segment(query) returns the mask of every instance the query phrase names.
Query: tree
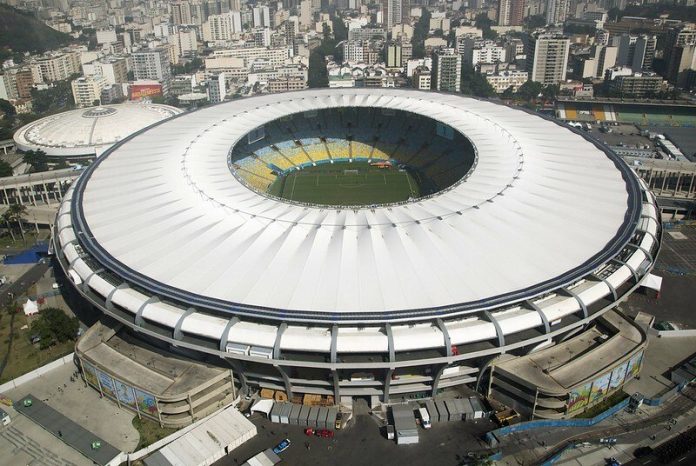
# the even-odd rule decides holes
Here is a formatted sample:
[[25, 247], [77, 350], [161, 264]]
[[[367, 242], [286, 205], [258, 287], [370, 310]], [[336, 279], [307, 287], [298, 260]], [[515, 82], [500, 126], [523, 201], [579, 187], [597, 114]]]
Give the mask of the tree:
[[415, 26], [411, 42], [412, 44], [412, 54], [413, 58], [423, 58], [425, 55], [425, 49], [424, 42], [428, 35], [430, 24], [431, 13], [426, 8], [422, 8], [422, 14]]
[[545, 15], [534, 15], [527, 17], [524, 21], [524, 25], [527, 30], [534, 30], [538, 28], [542, 27], [546, 25], [546, 20]]
[[542, 91], [543, 85], [538, 82], [529, 80], [520, 86], [517, 92], [517, 95], [524, 100], [529, 101], [536, 99]]
[[0, 177], [8, 177], [13, 176], [13, 170], [9, 163], [3, 160], [0, 160]]
[[27, 208], [22, 204], [11, 204], [2, 216], [3, 223], [5, 223], [12, 238], [15, 240], [13, 229], [13, 224], [17, 224], [21, 235], [23, 240], [25, 240], [25, 235], [24, 233], [22, 220], [24, 215], [27, 213]]
[[44, 308], [39, 314], [39, 317], [32, 323], [31, 328], [32, 335], [38, 335], [40, 338], [40, 347], [44, 349], [56, 344], [76, 339], [79, 326], [77, 318], [68, 316], [60, 309], [52, 307]]
[[498, 34], [491, 29], [493, 22], [486, 13], [482, 13], [477, 15], [475, 19], [475, 24], [476, 28], [481, 29], [483, 39], [488, 39], [492, 40], [497, 38]]
[[31, 165], [33, 172], [42, 172], [48, 170], [47, 155], [45, 152], [39, 149], [35, 151], [31, 150], [24, 153], [23, 161], [28, 164]]
[[496, 94], [494, 89], [482, 74], [477, 72], [474, 68], [467, 65], [462, 66], [461, 92], [464, 94], [480, 97], [490, 97]]

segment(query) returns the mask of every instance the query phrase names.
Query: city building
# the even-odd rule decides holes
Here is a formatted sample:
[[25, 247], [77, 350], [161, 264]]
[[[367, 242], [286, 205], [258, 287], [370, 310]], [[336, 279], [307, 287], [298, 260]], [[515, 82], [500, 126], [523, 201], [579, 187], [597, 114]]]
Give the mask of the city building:
[[623, 97], [634, 97], [639, 98], [653, 96], [657, 93], [663, 90], [663, 84], [664, 78], [654, 73], [634, 73], [630, 75], [619, 75], [608, 81], [609, 89], [616, 94]]
[[208, 100], [212, 103], [217, 103], [222, 102], [225, 98], [227, 92], [226, 88], [225, 73], [220, 73], [218, 74], [209, 76], [207, 80], [207, 88]]
[[491, 73], [486, 73], [485, 77], [488, 82], [494, 89], [498, 93], [504, 93], [507, 89], [512, 88], [513, 92], [516, 92], [519, 87], [528, 81], [528, 72], [515, 70], [502, 70], [502, 71]]
[[101, 75], [92, 75], [94, 76], [81, 77], [71, 82], [72, 92], [75, 103], [78, 107], [87, 107], [101, 104], [101, 91], [109, 84], [106, 79]]
[[132, 53], [132, 59], [134, 76], [136, 80], [154, 80], [158, 81], [162, 84], [163, 92], [166, 96], [168, 92], [171, 79], [170, 63], [170, 59], [168, 50], [164, 48], [159, 48], [155, 49], [145, 49]]
[[128, 68], [127, 59], [123, 57], [110, 57], [84, 64], [83, 69], [85, 76], [101, 75], [105, 78], [108, 84], [124, 83], [128, 82]]
[[546, 0], [546, 23], [552, 25], [560, 24], [564, 23], [567, 17], [570, 3], [568, 0]]
[[80, 53], [75, 51], [67, 51], [65, 52], [50, 52], [42, 56], [35, 59], [30, 65], [35, 69], [40, 81], [47, 82], [53, 82], [68, 79], [73, 75], [82, 73], [80, 57]]
[[438, 91], [457, 92], [461, 91], [461, 75], [462, 59], [461, 55], [456, 53], [454, 49], [442, 49], [433, 54], [431, 78], [431, 88]]
[[424, 66], [420, 66], [414, 70], [412, 77], [412, 81], [414, 89], [423, 90], [430, 90], [432, 86], [431, 83], [431, 73], [429, 69]]
[[527, 58], [526, 62], [530, 80], [539, 82], [546, 85], [553, 84], [557, 84], [566, 79], [567, 68], [569, 55], [569, 39], [561, 35], [547, 34], [532, 34], [527, 37], [526, 52]]

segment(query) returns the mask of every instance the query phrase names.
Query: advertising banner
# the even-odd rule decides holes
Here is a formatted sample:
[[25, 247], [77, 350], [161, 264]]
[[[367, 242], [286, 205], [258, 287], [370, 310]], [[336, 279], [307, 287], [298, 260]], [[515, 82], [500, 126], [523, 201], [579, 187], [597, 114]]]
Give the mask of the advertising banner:
[[569, 413], [582, 409], [587, 404], [589, 400], [592, 383], [591, 382], [574, 389], [569, 392], [569, 399], [567, 411]]
[[101, 385], [102, 392], [106, 395], [112, 398], [116, 399], [116, 395], [113, 380], [109, 375], [99, 370], [96, 370], [97, 376]]
[[135, 395], [132, 387], [118, 380], [114, 380], [117, 395], [120, 402], [133, 408], [136, 409], [136, 404]]
[[632, 357], [628, 362], [628, 364], [626, 376], [626, 380], [629, 380], [635, 377], [639, 374], [641, 367], [643, 352], [640, 352]]
[[606, 396], [609, 390], [609, 384], [611, 376], [611, 373], [607, 373], [597, 378], [593, 383], [592, 388], [590, 396], [590, 404]]
[[84, 372], [84, 377], [88, 384], [98, 389], [99, 388], [99, 384], [97, 380], [96, 370], [94, 366], [87, 362], [82, 359], [82, 365]]
[[156, 401], [154, 396], [146, 392], [144, 392], [138, 389], [134, 389], [137, 406], [138, 410], [143, 413], [153, 416], [157, 416], [157, 408]]
[[628, 361], [620, 365], [615, 368], [611, 373], [611, 379], [609, 387], [609, 392], [618, 389], [623, 383], [625, 379], [626, 372]]

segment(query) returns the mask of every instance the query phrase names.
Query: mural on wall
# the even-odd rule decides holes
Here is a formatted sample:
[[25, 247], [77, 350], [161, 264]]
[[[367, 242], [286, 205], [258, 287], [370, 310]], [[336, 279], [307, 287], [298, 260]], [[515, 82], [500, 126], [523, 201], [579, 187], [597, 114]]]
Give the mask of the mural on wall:
[[593, 382], [589, 382], [582, 386], [578, 387], [574, 389], [569, 392], [569, 399], [567, 408], [567, 412], [570, 413], [581, 409], [587, 404], [589, 400], [592, 383]]
[[642, 362], [643, 352], [640, 352], [633, 356], [628, 362], [626, 377], [626, 380], [632, 379], [638, 375], [640, 371]]
[[138, 410], [145, 414], [156, 416], [157, 414], [157, 408], [156, 401], [154, 396], [148, 393], [142, 391], [138, 389], [134, 389], [137, 406]]
[[611, 373], [607, 373], [597, 378], [593, 383], [592, 388], [590, 396], [590, 403], [597, 401], [606, 396], [609, 390], [609, 386], [611, 375]]
[[112, 398], [116, 399], [116, 394], [114, 385], [113, 380], [109, 375], [99, 370], [96, 370], [97, 376], [101, 385], [102, 391], [106, 395]]
[[95, 388], [99, 389], [99, 385], [97, 379], [96, 371], [95, 367], [83, 360], [81, 360], [85, 379], [89, 385], [91, 385]]
[[628, 361], [626, 361], [611, 371], [611, 380], [609, 386], [609, 391], [617, 390], [623, 383], [625, 378]]
[[114, 380], [116, 391], [120, 402], [135, 409], [136, 409], [136, 401], [133, 389], [132, 387], [118, 380]]

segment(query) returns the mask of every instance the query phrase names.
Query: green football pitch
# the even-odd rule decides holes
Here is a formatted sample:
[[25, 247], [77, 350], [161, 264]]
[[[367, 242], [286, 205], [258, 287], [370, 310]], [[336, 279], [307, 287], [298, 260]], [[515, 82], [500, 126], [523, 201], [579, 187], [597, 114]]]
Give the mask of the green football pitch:
[[342, 162], [308, 167], [288, 174], [277, 179], [268, 189], [269, 194], [293, 201], [325, 205], [368, 205], [406, 201], [411, 197], [417, 197], [421, 194], [417, 183], [407, 171], [394, 168], [382, 168], [371, 166], [366, 162]]

